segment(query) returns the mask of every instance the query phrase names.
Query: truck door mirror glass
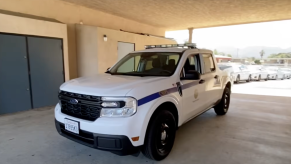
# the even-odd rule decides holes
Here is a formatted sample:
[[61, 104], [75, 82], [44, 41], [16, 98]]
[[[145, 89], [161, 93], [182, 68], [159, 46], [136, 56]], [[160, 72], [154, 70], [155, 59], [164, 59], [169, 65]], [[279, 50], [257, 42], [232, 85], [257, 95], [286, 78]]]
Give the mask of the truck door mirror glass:
[[194, 70], [190, 70], [186, 72], [185, 73], [185, 77], [182, 77], [179, 79], [184, 80], [199, 80], [201, 75], [200, 73]]

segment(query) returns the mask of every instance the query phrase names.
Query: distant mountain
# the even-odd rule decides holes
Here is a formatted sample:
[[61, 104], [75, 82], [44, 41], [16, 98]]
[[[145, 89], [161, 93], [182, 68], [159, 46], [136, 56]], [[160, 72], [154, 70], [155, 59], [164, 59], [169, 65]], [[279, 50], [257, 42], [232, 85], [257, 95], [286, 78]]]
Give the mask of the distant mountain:
[[276, 53], [286, 53], [291, 52], [291, 47], [287, 48], [288, 49], [283, 49], [279, 47], [272, 47], [254, 46], [250, 46], [252, 47], [241, 48], [243, 49], [238, 49], [234, 47], [219, 47], [215, 48], [218, 52], [222, 52], [226, 54], [231, 54], [233, 58], [244, 58], [251, 57], [260, 58], [260, 54], [259, 52], [263, 49], [265, 52], [265, 54], [263, 58], [267, 58], [270, 55]]

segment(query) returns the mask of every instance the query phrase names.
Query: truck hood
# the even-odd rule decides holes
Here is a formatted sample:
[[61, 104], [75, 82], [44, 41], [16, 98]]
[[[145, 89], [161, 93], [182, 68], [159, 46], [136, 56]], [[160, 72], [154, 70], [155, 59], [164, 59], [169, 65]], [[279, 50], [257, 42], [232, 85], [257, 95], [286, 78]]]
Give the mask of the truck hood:
[[127, 93], [136, 87], [144, 87], [145, 85], [149, 85], [154, 82], [162, 80], [167, 78], [169, 77], [156, 77], [152, 76], [144, 77], [135, 76], [115, 75], [105, 74], [102, 74], [91, 77], [83, 77], [71, 80], [61, 85], [60, 90], [76, 93], [91, 95], [100, 96], [126, 96]]

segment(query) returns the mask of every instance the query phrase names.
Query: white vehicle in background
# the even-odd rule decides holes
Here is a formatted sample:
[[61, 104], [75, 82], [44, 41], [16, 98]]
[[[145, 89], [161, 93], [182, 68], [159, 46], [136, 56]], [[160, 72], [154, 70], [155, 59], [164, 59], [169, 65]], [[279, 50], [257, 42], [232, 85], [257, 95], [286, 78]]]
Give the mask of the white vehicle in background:
[[219, 69], [228, 73], [229, 78], [230, 76], [231, 86], [233, 85], [235, 80], [236, 74], [234, 71], [233, 67], [229, 65], [226, 65], [218, 64]]
[[258, 65], [249, 65], [248, 67], [247, 65], [249, 72], [250, 70], [251, 76], [251, 80], [255, 80], [257, 81], [264, 80], [268, 80], [268, 72], [266, 70], [262, 69], [262, 67]]
[[99, 149], [112, 152], [121, 155], [135, 154], [141, 152], [148, 158], [159, 161], [167, 157], [173, 147], [177, 128], [208, 110], [213, 108], [217, 115], [225, 115], [228, 111], [230, 101], [231, 89], [231, 83], [228, 74], [218, 68], [215, 58], [210, 50], [202, 49], [197, 49], [195, 44], [175, 44], [173, 45], [148, 45], [145, 50], [132, 52], [125, 56], [103, 74], [99, 74], [91, 77], [83, 77], [71, 80], [65, 83], [60, 87], [59, 98], [59, 102], [55, 108], [55, 122], [56, 128], [60, 135], [69, 139], [93, 148]]
[[237, 65], [237, 66], [240, 70], [240, 71], [236, 78], [236, 83], [240, 83], [238, 82], [243, 81], [250, 82], [251, 80], [251, 74], [249, 69], [248, 71], [248, 68], [244, 65]]
[[268, 80], [272, 80], [277, 79], [277, 75], [278, 76], [276, 71], [274, 71], [274, 70], [267, 67], [262, 67], [261, 69], [262, 71], [266, 71], [268, 74]]
[[247, 82], [251, 81], [251, 78], [249, 70], [246, 69], [245, 66], [241, 65], [242, 64], [232, 63], [218, 63], [219, 66], [231, 66], [233, 71], [232, 76], [234, 79], [234, 83], [238, 83], [242, 81], [246, 81]]
[[278, 71], [278, 67], [273, 67], [269, 66], [271, 67], [266, 67], [264, 68], [268, 71], [269, 77], [269, 79], [275, 80], [279, 79], [284, 80], [285, 78], [285, 74], [282, 72]]
[[283, 74], [284, 74], [286, 79], [290, 79], [291, 77], [291, 70], [288, 68], [279, 68], [278, 71], [279, 72]]

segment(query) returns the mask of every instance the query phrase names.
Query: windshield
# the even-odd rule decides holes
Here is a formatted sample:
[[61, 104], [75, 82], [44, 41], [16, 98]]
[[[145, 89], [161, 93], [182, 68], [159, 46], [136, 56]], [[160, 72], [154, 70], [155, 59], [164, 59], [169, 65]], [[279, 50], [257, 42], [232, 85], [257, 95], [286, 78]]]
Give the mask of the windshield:
[[230, 66], [222, 65], [221, 65], [217, 66], [222, 70], [228, 69], [233, 67]]
[[143, 76], [171, 76], [175, 71], [181, 56], [181, 53], [165, 52], [141, 52], [139, 53], [131, 53], [127, 55], [123, 58], [107, 72], [113, 75], [122, 75]]

